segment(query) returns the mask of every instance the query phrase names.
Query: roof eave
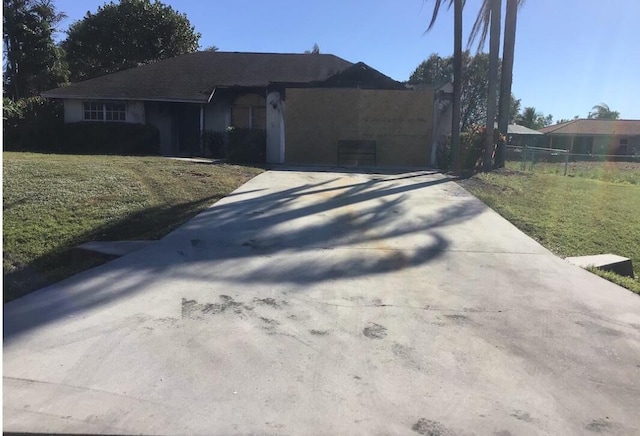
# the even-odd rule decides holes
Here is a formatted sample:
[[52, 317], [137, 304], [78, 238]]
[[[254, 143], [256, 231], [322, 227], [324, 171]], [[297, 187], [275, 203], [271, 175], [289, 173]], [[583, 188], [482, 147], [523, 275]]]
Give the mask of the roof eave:
[[164, 102], [187, 103], [208, 103], [213, 96], [213, 92], [207, 97], [199, 99], [172, 98], [168, 97], [129, 97], [115, 96], [93, 95], [56, 95], [45, 92], [40, 95], [45, 98], [66, 99], [99, 100], [133, 101], [143, 101]]

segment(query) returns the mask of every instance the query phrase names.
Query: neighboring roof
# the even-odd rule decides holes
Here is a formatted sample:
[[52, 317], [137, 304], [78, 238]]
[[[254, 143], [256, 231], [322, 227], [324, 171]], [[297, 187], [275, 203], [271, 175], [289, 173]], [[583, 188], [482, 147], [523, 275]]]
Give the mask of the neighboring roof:
[[614, 135], [631, 136], [640, 135], [640, 120], [618, 120], [596, 119], [577, 119], [539, 129], [539, 132], [554, 135]]
[[328, 54], [293, 54], [220, 52], [202, 51], [183, 55], [62, 87], [42, 93], [42, 96], [50, 98], [86, 98], [208, 102], [216, 87], [265, 87], [271, 83], [305, 83], [324, 80], [354, 64], [334, 55]]
[[520, 125], [514, 124], [509, 124], [508, 127], [507, 132], [508, 134], [527, 135], [542, 135], [543, 133]]

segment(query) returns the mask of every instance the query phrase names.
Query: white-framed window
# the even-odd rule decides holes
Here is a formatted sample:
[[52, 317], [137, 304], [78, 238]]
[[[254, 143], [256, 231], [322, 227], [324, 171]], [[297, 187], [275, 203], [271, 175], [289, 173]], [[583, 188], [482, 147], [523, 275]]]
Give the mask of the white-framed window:
[[90, 102], [83, 102], [83, 120], [88, 121], [126, 121], [126, 108], [125, 103]]

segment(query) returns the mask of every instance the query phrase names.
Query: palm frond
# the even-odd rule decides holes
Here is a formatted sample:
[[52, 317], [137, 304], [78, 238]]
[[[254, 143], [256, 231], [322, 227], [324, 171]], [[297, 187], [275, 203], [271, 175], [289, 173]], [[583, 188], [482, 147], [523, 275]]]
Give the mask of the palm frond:
[[[441, 7], [444, 2], [447, 2], [447, 0], [434, 0], [434, 7], [432, 17], [427, 29], [424, 33], [426, 33], [425, 34], [431, 30], [435, 23]], [[453, 4], [454, 0], [448, 0], [448, 4], [447, 9], [451, 8], [452, 4]], [[424, 3], [428, 2], [428, 0], [423, 0], [423, 4]]]
[[486, 42], [490, 25], [491, 11], [491, 0], [483, 0], [480, 10], [477, 16], [468, 39], [467, 48], [468, 51], [475, 41], [475, 40], [479, 38], [477, 49], [479, 53]]

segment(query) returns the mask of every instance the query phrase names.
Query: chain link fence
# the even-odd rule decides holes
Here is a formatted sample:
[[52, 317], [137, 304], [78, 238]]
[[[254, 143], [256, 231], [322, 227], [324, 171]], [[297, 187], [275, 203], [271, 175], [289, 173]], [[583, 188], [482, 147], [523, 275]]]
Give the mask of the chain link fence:
[[507, 145], [505, 152], [505, 164], [508, 169], [524, 171], [531, 171], [567, 175], [571, 175], [575, 172], [583, 171], [586, 167], [593, 169], [609, 165], [614, 165], [622, 169], [626, 166], [633, 168], [640, 166], [640, 155], [614, 155], [582, 154], [570, 153], [566, 150], [529, 146], [517, 146]]

